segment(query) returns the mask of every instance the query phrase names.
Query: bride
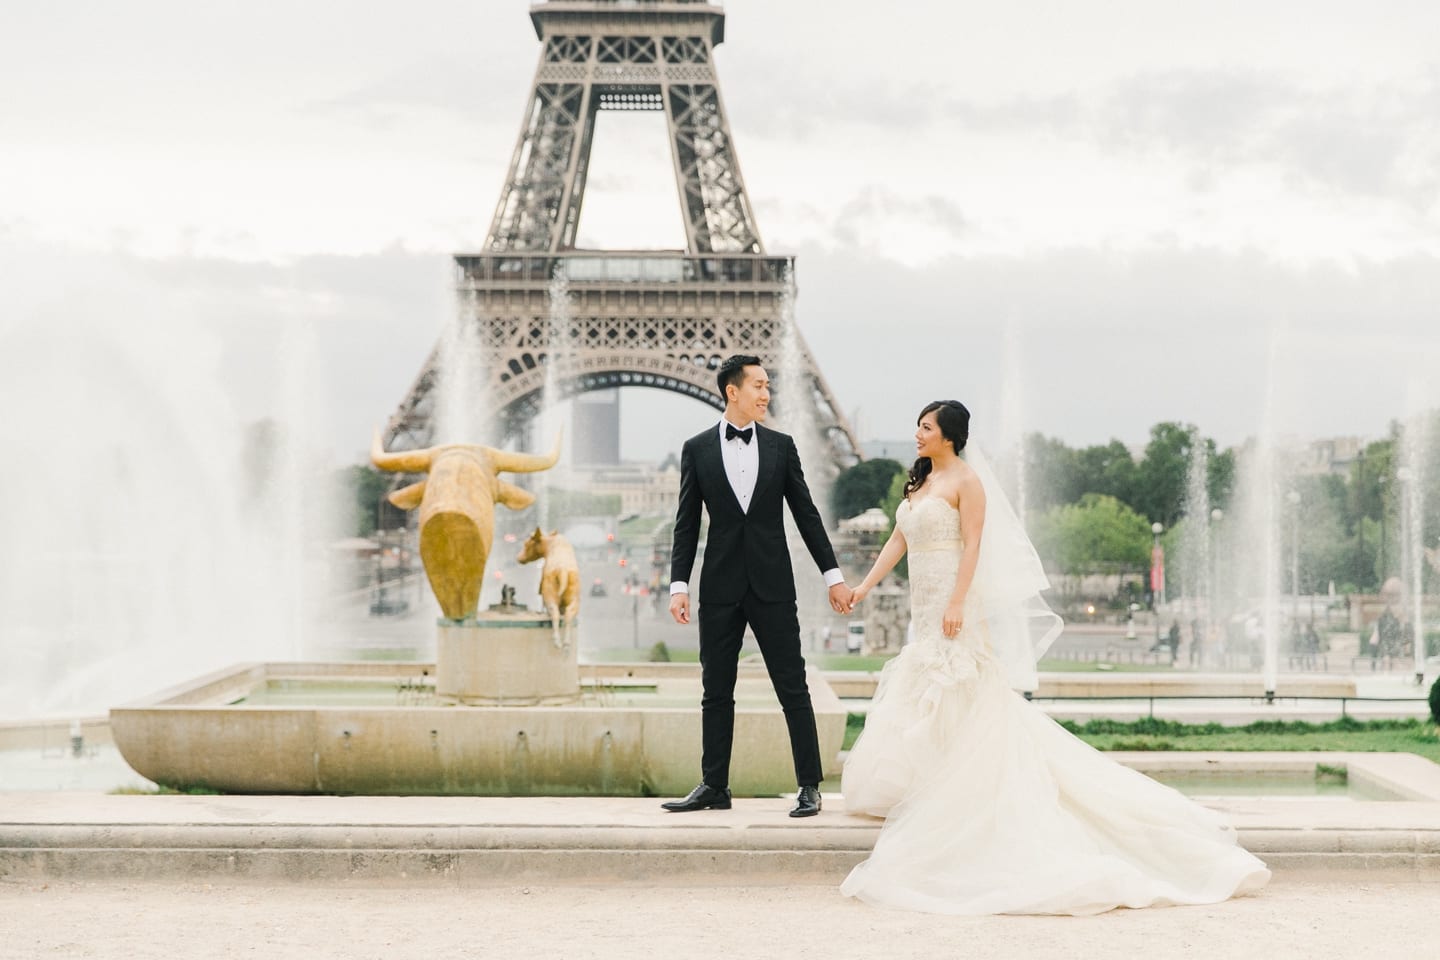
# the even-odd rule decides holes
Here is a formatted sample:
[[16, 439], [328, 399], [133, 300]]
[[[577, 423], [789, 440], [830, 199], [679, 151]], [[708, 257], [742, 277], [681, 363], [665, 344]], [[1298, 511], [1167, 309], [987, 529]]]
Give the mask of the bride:
[[1036, 662], [1063, 626], [1038, 594], [1049, 585], [1030, 542], [983, 457], [967, 448], [970, 412], [956, 400], [927, 404], [918, 419], [916, 460], [896, 516], [896, 529], [853, 598], [858, 604], [908, 551], [914, 639], [884, 669], [862, 734], [844, 765], [842, 789], [848, 811], [886, 818], [874, 850], [843, 882], [842, 893], [876, 905], [946, 914], [1093, 914], [1119, 907], [1212, 903], [1260, 889], [1271, 875], [1262, 862], [1238, 846], [1234, 832], [1220, 815], [1107, 758], [1060, 727], [1011, 688], [1034, 689]]

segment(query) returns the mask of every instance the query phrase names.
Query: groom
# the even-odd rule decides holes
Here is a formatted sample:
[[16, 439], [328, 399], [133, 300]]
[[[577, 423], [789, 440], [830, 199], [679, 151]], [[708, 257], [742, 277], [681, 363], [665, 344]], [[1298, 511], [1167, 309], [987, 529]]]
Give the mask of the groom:
[[684, 799], [661, 804], [671, 813], [730, 808], [729, 772], [733, 735], [738, 658], [747, 624], [753, 630], [786, 719], [799, 789], [790, 817], [808, 817], [820, 813], [821, 756], [800, 646], [794, 577], [786, 544], [782, 504], [787, 502], [803, 540], [825, 579], [833, 609], [847, 613], [851, 597], [805, 482], [793, 438], [763, 427], [770, 397], [768, 376], [756, 356], [737, 355], [724, 360], [716, 379], [727, 404], [720, 424], [686, 441], [682, 451], [679, 500], [672, 553], [671, 614], [680, 625], [691, 619], [690, 578], [697, 551], [702, 504], [709, 516], [710, 525], [699, 591], [699, 638], [702, 673], [702, 782]]

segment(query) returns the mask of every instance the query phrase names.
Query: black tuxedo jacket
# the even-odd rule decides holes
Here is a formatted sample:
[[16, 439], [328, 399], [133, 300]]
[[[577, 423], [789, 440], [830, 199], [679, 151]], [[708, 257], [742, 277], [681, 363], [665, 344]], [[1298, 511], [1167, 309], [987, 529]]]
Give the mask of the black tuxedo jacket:
[[755, 424], [755, 441], [758, 445], [758, 472], [748, 514], [742, 510], [725, 472], [718, 426], [714, 426], [686, 441], [682, 450], [679, 498], [672, 553], [671, 579], [689, 582], [697, 553], [702, 504], [711, 519], [697, 599], [701, 603], [738, 603], [748, 587], [762, 602], [795, 601], [796, 592], [783, 521], [783, 503], [787, 503], [810, 554], [822, 572], [838, 566], [819, 513], [809, 493], [796, 447], [791, 437]]

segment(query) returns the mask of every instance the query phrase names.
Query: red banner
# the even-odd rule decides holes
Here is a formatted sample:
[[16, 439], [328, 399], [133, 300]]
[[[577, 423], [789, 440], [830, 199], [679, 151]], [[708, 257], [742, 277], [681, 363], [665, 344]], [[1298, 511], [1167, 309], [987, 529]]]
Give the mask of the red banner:
[[1164, 591], [1165, 583], [1164, 549], [1157, 543], [1152, 549], [1150, 580], [1150, 587], [1152, 592], [1158, 595]]

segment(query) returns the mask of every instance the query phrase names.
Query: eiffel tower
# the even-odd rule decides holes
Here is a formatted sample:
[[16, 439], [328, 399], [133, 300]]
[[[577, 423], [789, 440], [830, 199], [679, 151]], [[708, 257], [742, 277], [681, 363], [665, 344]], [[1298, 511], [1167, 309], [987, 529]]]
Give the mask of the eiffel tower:
[[[824, 448], [812, 469], [832, 474], [861, 459], [854, 434], [792, 320], [794, 256], [766, 254], [753, 216], [725, 113], [712, 54], [724, 37], [725, 12], [705, 0], [551, 0], [534, 4], [529, 13], [541, 46], [532, 92], [483, 252], [454, 256], [462, 323], [473, 323], [487, 361], [482, 393], [500, 441], [527, 444], [527, 426], [537, 416], [547, 378], [562, 397], [617, 387], [645, 387], [681, 393], [723, 410], [714, 375], [723, 358], [736, 352], [758, 355], [773, 378], [777, 424], [788, 430], [809, 408]], [[685, 251], [603, 251], [574, 247], [598, 111], [649, 110], [665, 112], [686, 236]], [[453, 439], [435, 435], [434, 413], [444, 371], [438, 346], [388, 425], [387, 449], [414, 449]], [[568, 301], [557, 325], [551, 299], [559, 290]]]

